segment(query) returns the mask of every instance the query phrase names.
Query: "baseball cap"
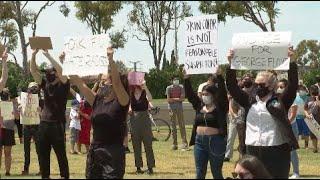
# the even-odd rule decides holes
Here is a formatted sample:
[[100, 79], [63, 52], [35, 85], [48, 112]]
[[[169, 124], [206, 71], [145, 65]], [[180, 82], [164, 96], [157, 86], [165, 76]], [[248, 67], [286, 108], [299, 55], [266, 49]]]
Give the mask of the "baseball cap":
[[34, 82], [30, 82], [32, 83], [29, 83], [28, 88], [37, 87], [38, 87], [38, 83]]

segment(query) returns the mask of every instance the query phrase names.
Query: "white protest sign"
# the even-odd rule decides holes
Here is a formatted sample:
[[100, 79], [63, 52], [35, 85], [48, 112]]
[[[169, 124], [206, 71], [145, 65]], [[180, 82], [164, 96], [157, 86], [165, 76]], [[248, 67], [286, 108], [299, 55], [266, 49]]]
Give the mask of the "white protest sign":
[[14, 116], [13, 112], [14, 112], [13, 106], [13, 102], [11, 102], [1, 101], [0, 104], [1, 116], [2, 116], [4, 121], [9, 120], [14, 120]]
[[78, 75], [82, 77], [84, 76], [97, 75], [108, 72], [108, 68], [107, 49], [110, 45], [110, 40], [108, 35], [104, 34], [89, 36], [81, 37], [71, 37], [65, 38], [65, 50], [66, 56], [63, 65], [63, 75]]
[[218, 24], [217, 15], [204, 15], [206, 16], [189, 17], [185, 18], [184, 45], [184, 55], [185, 53], [184, 60], [185, 58], [184, 67], [187, 74], [211, 74], [216, 72], [218, 65], [218, 47], [217, 42], [218, 42], [217, 38]]
[[40, 115], [38, 110], [39, 108], [39, 98], [37, 94], [30, 94], [23, 92], [22, 91], [20, 98], [21, 111], [20, 116], [20, 123], [24, 125], [36, 125], [40, 124]]
[[231, 63], [231, 69], [246, 70], [289, 70], [290, 59], [288, 57], [288, 50], [291, 40], [291, 32], [262, 32], [260, 33], [238, 33], [233, 35], [232, 45], [234, 52], [234, 58]]
[[316, 120], [315, 120], [313, 116], [312, 115], [312, 119], [309, 119], [305, 118], [305, 121], [310, 130], [317, 138], [318, 139], [320, 140], [320, 126]]

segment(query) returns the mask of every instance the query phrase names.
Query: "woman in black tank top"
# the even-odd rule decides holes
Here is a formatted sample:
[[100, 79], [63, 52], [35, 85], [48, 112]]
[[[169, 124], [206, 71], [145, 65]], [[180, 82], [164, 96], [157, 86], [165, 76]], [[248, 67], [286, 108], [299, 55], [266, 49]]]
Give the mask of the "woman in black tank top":
[[93, 92], [86, 85], [78, 76], [72, 76], [70, 77], [73, 84], [77, 85], [82, 95], [84, 95], [87, 100], [93, 108], [92, 116], [91, 118], [93, 130], [93, 140], [87, 157], [86, 178], [91, 179], [122, 179], [125, 172], [125, 149], [123, 145], [123, 142], [126, 135], [126, 121], [130, 99], [128, 93], [128, 84], [127, 77], [120, 74], [113, 59], [113, 48], [108, 48], [107, 53], [111, 70], [110, 75], [102, 75], [100, 86], [97, 93]]
[[149, 103], [152, 99], [151, 93], [149, 91], [146, 85], [141, 86], [132, 86], [131, 100], [131, 104], [129, 112], [131, 116], [130, 121], [132, 132], [132, 140], [134, 152], [135, 160], [135, 165], [137, 169], [136, 174], [141, 174], [144, 172], [140, 169], [143, 167], [142, 152], [141, 144], [143, 143], [145, 148], [148, 169], [147, 174], [153, 174], [153, 169], [155, 166], [155, 162], [153, 150], [152, 145], [152, 133], [151, 122], [148, 111], [149, 107]]

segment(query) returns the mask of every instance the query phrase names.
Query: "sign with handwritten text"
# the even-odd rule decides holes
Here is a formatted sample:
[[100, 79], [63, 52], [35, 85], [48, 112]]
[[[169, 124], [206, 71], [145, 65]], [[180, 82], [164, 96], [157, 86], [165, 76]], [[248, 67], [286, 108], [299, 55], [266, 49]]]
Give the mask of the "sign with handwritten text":
[[39, 98], [37, 94], [30, 94], [23, 92], [22, 91], [20, 98], [21, 109], [20, 118], [20, 123], [24, 125], [36, 125], [40, 124], [39, 102]]
[[313, 116], [312, 115], [312, 119], [305, 118], [305, 121], [308, 127], [312, 133], [316, 136], [319, 141], [320, 139], [320, 126], [316, 120], [315, 120]]
[[110, 45], [110, 40], [108, 35], [104, 34], [89, 36], [81, 37], [71, 37], [65, 38], [65, 51], [66, 55], [65, 60], [63, 64], [63, 75], [78, 75], [82, 77], [86, 76], [95, 75], [108, 72], [108, 68], [107, 49]]
[[232, 45], [234, 52], [234, 57], [231, 63], [231, 68], [241, 70], [289, 70], [290, 59], [288, 57], [288, 48], [290, 44], [291, 40], [291, 32], [263, 32], [259, 33], [243, 33], [233, 34]]
[[218, 24], [217, 15], [204, 15], [206, 16], [189, 17], [185, 19], [184, 44], [184, 60], [185, 58], [184, 67], [187, 74], [211, 74], [216, 72], [218, 65], [218, 51], [217, 38]]
[[5, 101], [1, 101], [0, 104], [1, 116], [3, 117], [3, 121], [10, 120], [14, 120], [14, 115], [13, 102], [7, 101], [9, 102]]
[[128, 75], [128, 80], [130, 85], [142, 85], [144, 81], [145, 73], [141, 72], [129, 72]]

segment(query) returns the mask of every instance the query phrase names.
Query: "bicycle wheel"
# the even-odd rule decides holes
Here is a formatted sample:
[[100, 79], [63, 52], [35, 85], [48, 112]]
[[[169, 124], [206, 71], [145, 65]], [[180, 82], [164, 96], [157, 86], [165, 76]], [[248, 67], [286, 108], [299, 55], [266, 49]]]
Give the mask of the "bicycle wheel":
[[152, 124], [152, 131], [154, 138], [155, 138], [160, 141], [168, 141], [171, 135], [171, 128], [170, 124], [166, 121], [162, 119], [154, 119], [154, 121], [156, 125]]

